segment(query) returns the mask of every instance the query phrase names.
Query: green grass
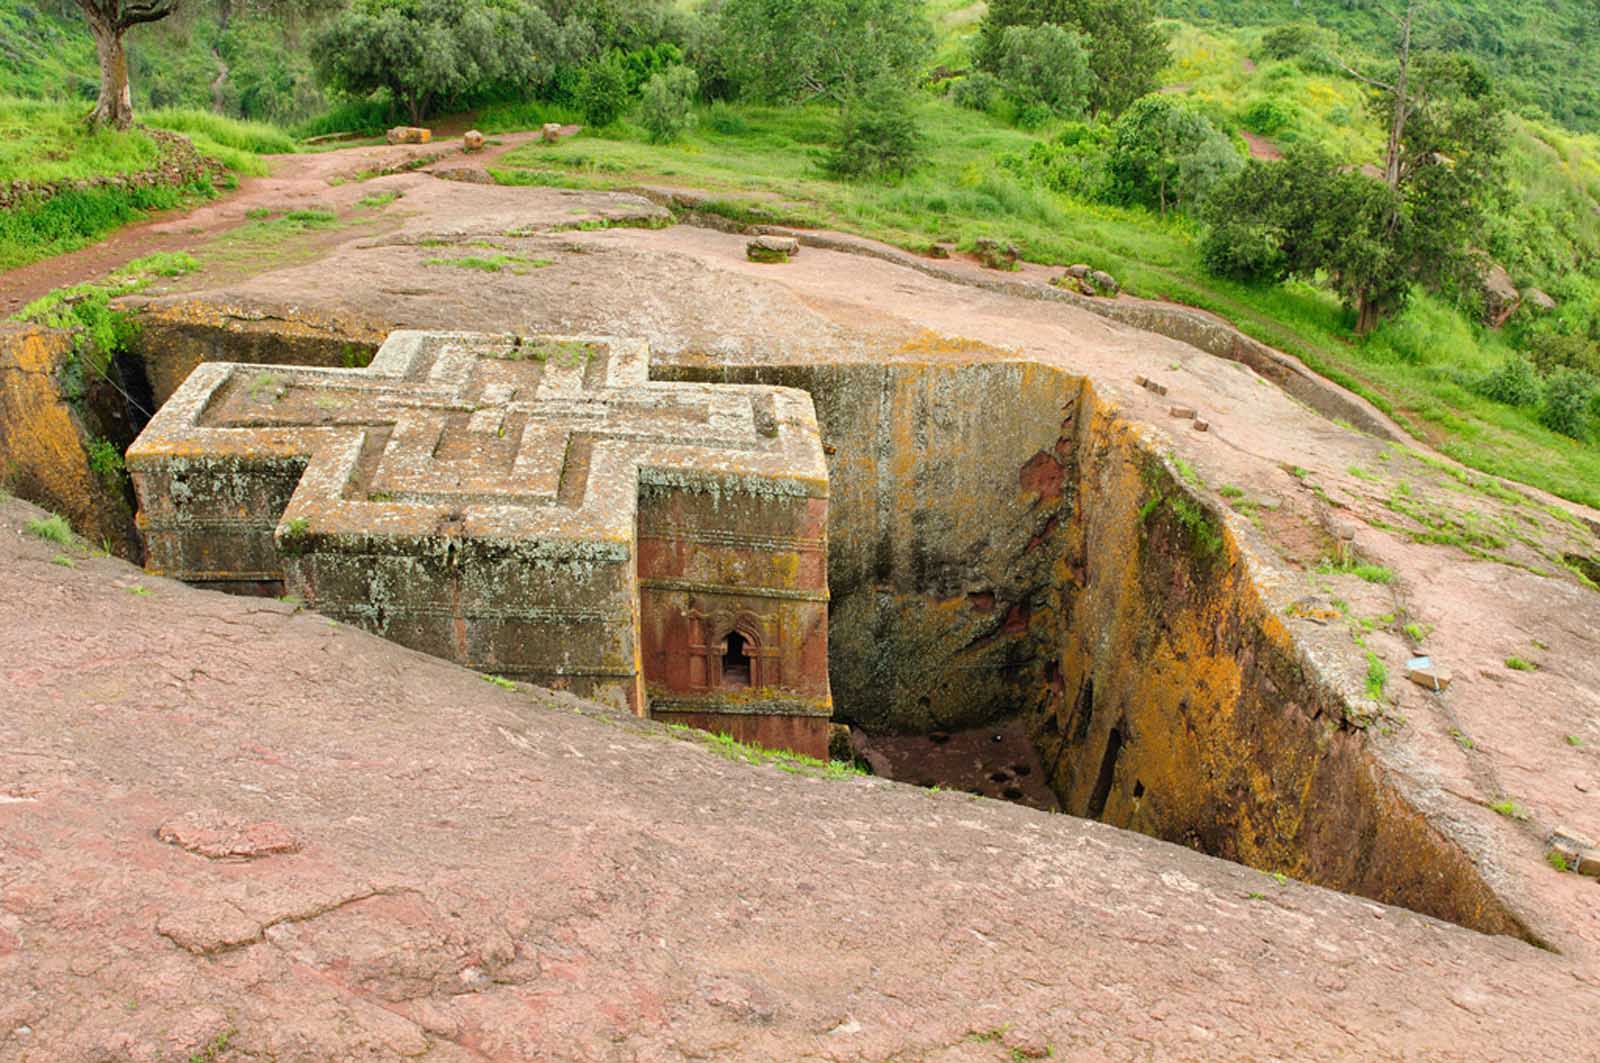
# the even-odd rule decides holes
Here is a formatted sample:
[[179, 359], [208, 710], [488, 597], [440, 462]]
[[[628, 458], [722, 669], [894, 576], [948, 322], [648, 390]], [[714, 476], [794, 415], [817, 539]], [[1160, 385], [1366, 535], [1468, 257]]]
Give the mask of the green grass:
[[61, 515], [52, 514], [46, 517], [30, 519], [26, 525], [27, 532], [36, 537], [63, 547], [69, 547], [75, 544], [76, 538], [69, 523]]
[[1538, 666], [1532, 662], [1516, 656], [1513, 656], [1506, 659], [1504, 663], [1507, 668], [1511, 670], [1523, 672], [1529, 672], [1536, 671]]
[[516, 690], [516, 682], [501, 676], [487, 674], [482, 674], [480, 677], [487, 682], [506, 690]]
[[1393, 570], [1381, 565], [1357, 561], [1353, 559], [1341, 560], [1330, 558], [1324, 560], [1316, 569], [1323, 574], [1350, 574], [1370, 583], [1385, 585], [1392, 584], [1397, 577]]
[[388, 190], [367, 195], [357, 201], [358, 206], [367, 209], [379, 209], [392, 203], [402, 197], [403, 193], [393, 190]]
[[496, 254], [487, 256], [435, 257], [424, 260], [426, 266], [445, 266], [491, 273], [504, 271], [519, 275], [525, 275], [533, 270], [553, 265], [553, 260], [546, 258], [532, 258], [511, 254]]
[[668, 724], [669, 731], [681, 738], [700, 742], [728, 760], [753, 764], [769, 764], [786, 773], [816, 775], [832, 780], [866, 775], [865, 771], [853, 764], [842, 761], [824, 761], [804, 755], [739, 742], [726, 733], [713, 734], [677, 724]]
[[[85, 106], [0, 96], [0, 184], [14, 181], [47, 182], [132, 174], [152, 168], [159, 159], [159, 146], [149, 134], [136, 127], [124, 132], [103, 129], [91, 132], [82, 123]], [[44, 201], [25, 199], [0, 213], [0, 272], [75, 250], [154, 210], [172, 209], [216, 194], [208, 180], [180, 188], [163, 186], [140, 188], [93, 187], [67, 190]], [[141, 112], [140, 119], [155, 127], [172, 129], [188, 135], [202, 154], [218, 159], [231, 171], [254, 174], [267, 172], [256, 151], [293, 150], [293, 141], [271, 126], [227, 119], [194, 109]]]
[[0, 182], [18, 181], [43, 182], [135, 173], [155, 166], [160, 154], [155, 140], [137, 128], [123, 132], [105, 129], [93, 132], [86, 130], [81, 119], [88, 108], [0, 95]]
[[1383, 661], [1373, 652], [1369, 650], [1367, 654], [1368, 668], [1366, 678], [1366, 695], [1373, 700], [1384, 700], [1388, 679], [1388, 670]]

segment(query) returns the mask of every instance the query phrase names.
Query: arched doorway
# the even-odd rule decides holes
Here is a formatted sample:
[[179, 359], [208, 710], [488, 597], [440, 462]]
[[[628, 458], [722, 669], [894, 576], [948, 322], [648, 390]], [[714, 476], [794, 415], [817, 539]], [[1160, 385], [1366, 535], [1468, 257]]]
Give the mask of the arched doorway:
[[724, 648], [722, 659], [722, 687], [750, 687], [752, 680], [752, 648], [747, 637], [736, 630], [729, 632], [723, 644]]

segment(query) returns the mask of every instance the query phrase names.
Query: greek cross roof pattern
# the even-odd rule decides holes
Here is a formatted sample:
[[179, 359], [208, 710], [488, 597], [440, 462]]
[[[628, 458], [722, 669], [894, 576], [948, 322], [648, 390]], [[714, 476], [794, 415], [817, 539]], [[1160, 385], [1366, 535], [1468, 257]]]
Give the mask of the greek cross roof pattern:
[[648, 348], [643, 342], [608, 338], [551, 338], [465, 333], [396, 332], [364, 370], [213, 363], [201, 365], [154, 418], [128, 455], [134, 465], [173, 458], [255, 459], [304, 455], [308, 462], [280, 523], [319, 535], [373, 537], [435, 534], [446, 524], [457, 537], [631, 542], [640, 484], [757, 485], [764, 492], [826, 498], [827, 474], [811, 402], [804, 393], [773, 387], [654, 382], [648, 379]]

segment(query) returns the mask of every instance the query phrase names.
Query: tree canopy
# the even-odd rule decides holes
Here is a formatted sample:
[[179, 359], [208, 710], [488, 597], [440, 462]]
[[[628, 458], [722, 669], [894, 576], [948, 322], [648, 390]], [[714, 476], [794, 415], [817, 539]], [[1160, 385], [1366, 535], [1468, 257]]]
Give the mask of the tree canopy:
[[540, 5], [487, 0], [361, 0], [319, 32], [313, 45], [319, 77], [331, 89], [362, 96], [384, 88], [405, 107], [414, 123], [420, 123], [434, 108], [496, 86], [541, 79], [552, 73], [550, 57], [557, 49], [558, 25]]
[[858, 98], [869, 88], [883, 82], [909, 84], [932, 49], [933, 34], [919, 0], [726, 0], [719, 13], [716, 49], [722, 53], [721, 72], [745, 97], [766, 102], [784, 103], [823, 100], [841, 104]]
[[981, 28], [975, 56], [980, 66], [993, 70], [1001, 60], [1005, 30], [1012, 26], [1056, 25], [1081, 32], [1089, 42], [1089, 65], [1094, 78], [1089, 101], [1093, 113], [1119, 115], [1137, 99], [1156, 89], [1158, 72], [1168, 63], [1167, 41], [1156, 23], [1152, 0], [990, 0]]

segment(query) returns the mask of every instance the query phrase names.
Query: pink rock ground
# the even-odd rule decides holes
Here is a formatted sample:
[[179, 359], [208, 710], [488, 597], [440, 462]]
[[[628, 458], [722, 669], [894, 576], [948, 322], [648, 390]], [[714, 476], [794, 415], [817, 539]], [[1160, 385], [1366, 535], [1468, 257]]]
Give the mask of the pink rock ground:
[[1581, 961], [1252, 871], [1098, 824], [866, 778], [829, 779], [729, 761], [694, 740], [545, 691], [509, 689], [282, 603], [204, 593], [24, 533], [31, 506], [0, 503], [0, 678], [0, 1059], [41, 1063], [137, 1060], [995, 1060], [1516, 1060], [1600, 1042], [1600, 978]]

